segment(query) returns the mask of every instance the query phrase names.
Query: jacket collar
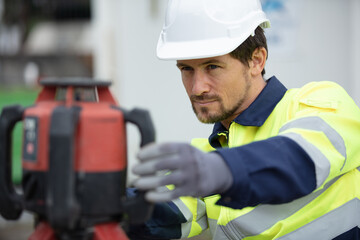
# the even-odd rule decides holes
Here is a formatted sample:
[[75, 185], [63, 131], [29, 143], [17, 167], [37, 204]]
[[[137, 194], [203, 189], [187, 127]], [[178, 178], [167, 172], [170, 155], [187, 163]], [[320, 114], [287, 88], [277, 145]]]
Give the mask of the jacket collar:
[[[278, 103], [282, 98], [287, 90], [285, 86], [274, 76], [267, 80], [266, 85], [259, 95], [251, 105], [234, 119], [233, 121], [241, 125], [246, 126], [255, 126], [259, 127], [262, 126], [273, 110]], [[209, 138], [210, 144], [214, 147], [219, 147], [218, 138], [218, 133], [228, 133], [227, 129], [218, 121], [214, 126], [213, 131]]]

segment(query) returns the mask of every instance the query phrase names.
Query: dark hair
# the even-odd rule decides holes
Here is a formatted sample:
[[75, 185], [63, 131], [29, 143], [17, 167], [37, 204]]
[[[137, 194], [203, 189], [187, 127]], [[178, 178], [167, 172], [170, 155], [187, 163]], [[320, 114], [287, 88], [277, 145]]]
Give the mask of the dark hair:
[[[243, 43], [230, 53], [230, 55], [234, 58], [240, 60], [244, 65], [245, 63], [248, 67], [249, 66], [249, 62], [252, 58], [252, 55], [255, 50], [260, 47], [264, 47], [268, 52], [267, 43], [267, 41], [265, 36], [264, 31], [259, 25], [255, 30], [255, 35], [253, 36], [249, 36]], [[263, 69], [262, 74], [263, 76], [265, 73], [265, 69]]]

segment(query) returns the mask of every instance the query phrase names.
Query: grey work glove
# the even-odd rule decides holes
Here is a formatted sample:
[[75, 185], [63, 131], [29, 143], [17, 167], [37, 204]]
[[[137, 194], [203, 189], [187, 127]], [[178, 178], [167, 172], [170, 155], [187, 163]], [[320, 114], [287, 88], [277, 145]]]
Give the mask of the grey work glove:
[[[133, 168], [133, 173], [141, 176], [134, 182], [134, 186], [139, 189], [147, 192], [145, 196], [148, 201], [155, 202], [163, 202], [170, 201], [181, 196], [203, 197], [224, 192], [232, 185], [233, 179], [230, 170], [225, 162], [219, 154], [215, 153], [205, 153], [188, 144], [178, 143], [167, 143], [163, 144], [152, 144], [144, 147], [138, 154], [138, 158], [140, 163]], [[175, 185], [175, 189], [171, 191], [162, 191], [157, 188], [171, 184]], [[165, 170], [169, 170], [171, 173], [167, 175], [158, 175]]]

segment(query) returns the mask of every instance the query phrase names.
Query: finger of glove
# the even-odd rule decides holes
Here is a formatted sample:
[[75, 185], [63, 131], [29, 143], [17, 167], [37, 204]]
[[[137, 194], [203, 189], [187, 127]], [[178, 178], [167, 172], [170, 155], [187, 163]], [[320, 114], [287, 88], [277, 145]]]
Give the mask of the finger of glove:
[[183, 172], [179, 171], [175, 171], [168, 175], [158, 176], [145, 176], [138, 179], [134, 181], [133, 185], [137, 188], [143, 190], [147, 190], [154, 189], [161, 186], [172, 185], [181, 186], [185, 181], [187, 177]]
[[178, 152], [181, 149], [185, 146], [185, 144], [179, 143], [164, 143], [160, 144], [150, 144], [142, 148], [137, 155], [138, 159], [143, 162], [143, 161], [147, 161], [152, 159], [154, 158], [158, 158], [164, 155], [171, 155]]
[[181, 188], [175, 188], [174, 190], [162, 192], [158, 191], [150, 191], [145, 194], [145, 197], [148, 201], [153, 202], [168, 202], [172, 200], [176, 199], [183, 196], [193, 196], [197, 194], [192, 193], [188, 193], [188, 192]]
[[156, 165], [158, 164], [158, 160], [153, 160], [155, 161], [150, 161], [143, 163], [138, 164], [136, 165], [132, 168], [132, 172], [137, 175], [148, 175], [156, 173], [157, 169]]
[[142, 190], [149, 190], [154, 189], [160, 186], [163, 186], [162, 181], [164, 177], [165, 176], [150, 176], [146, 177], [142, 177], [136, 180], [135, 180], [133, 184], [135, 188]]
[[178, 154], [172, 154], [170, 155], [166, 155], [158, 156], [158, 158], [154, 158], [145, 162], [138, 164], [133, 167], [132, 172], [137, 175], [147, 175], [154, 174], [158, 171], [165, 170], [173, 170], [178, 169], [182, 165], [180, 160]]
[[188, 178], [187, 174], [183, 171], [174, 171], [167, 175], [163, 176], [161, 180], [160, 179], [160, 183], [162, 186], [169, 185], [174, 185], [177, 187], [183, 185]]

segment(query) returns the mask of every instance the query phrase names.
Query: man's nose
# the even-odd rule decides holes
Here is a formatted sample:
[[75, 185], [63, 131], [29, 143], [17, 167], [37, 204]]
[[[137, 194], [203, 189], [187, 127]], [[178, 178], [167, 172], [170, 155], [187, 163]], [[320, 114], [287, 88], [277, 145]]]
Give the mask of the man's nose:
[[193, 74], [193, 79], [192, 94], [195, 95], [199, 96], [210, 91], [210, 87], [209, 80], [205, 73], [204, 73], [200, 71], [195, 71], [194, 76]]

